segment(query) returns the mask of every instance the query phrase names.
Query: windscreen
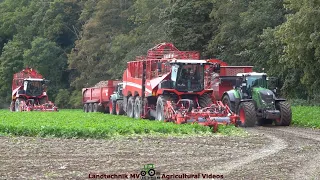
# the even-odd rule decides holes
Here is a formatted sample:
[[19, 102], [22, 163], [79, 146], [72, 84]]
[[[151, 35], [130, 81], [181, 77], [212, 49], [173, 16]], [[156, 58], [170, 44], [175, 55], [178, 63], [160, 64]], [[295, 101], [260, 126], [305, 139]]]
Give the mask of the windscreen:
[[199, 91], [203, 90], [204, 82], [204, 66], [200, 64], [179, 64], [179, 66], [176, 77], [176, 89], [179, 91]]

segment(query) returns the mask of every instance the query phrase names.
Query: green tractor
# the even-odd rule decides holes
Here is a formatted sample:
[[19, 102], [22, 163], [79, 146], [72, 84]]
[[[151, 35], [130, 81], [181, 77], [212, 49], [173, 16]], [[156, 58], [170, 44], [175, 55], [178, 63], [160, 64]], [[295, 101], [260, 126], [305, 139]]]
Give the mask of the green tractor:
[[279, 98], [276, 86], [273, 88], [268, 87], [269, 81], [274, 80], [274, 78], [269, 80], [266, 73], [260, 73], [252, 72], [250, 73], [238, 73], [236, 77], [234, 77], [236, 81], [234, 89], [228, 91], [223, 94], [222, 98], [222, 102], [230, 107], [231, 111], [235, 112], [240, 116], [240, 120], [239, 125], [242, 127], [252, 127], [256, 125], [272, 124], [274, 122], [276, 126], [289, 126], [291, 122], [292, 118], [292, 114], [290, 104], [285, 100], [287, 99]]

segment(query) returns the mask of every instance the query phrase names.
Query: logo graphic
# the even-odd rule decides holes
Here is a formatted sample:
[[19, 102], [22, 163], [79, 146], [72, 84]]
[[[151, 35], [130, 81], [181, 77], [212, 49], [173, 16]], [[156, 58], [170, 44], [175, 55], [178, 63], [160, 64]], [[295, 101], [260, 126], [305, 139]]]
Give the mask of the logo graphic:
[[142, 170], [140, 174], [142, 175], [140, 176], [146, 176], [147, 172], [148, 174], [148, 175], [152, 177], [153, 176], [154, 176], [156, 172], [155, 173], [155, 169], [154, 164], [146, 164]]

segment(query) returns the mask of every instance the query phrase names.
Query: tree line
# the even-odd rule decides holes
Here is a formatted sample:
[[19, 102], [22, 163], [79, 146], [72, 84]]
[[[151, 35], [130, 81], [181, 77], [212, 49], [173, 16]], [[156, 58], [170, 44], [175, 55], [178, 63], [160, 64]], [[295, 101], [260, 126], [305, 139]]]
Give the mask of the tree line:
[[219, 58], [232, 65], [255, 65], [255, 70], [261, 72], [262, 68], [271, 76], [279, 77], [281, 81], [281, 91], [285, 97], [292, 99], [302, 99], [315, 102], [320, 96], [320, 81], [317, 77], [320, 73], [320, 18], [320, 0], [232, 0], [228, 1], [210, 0], [66, 0], [0, 0], [0, 104], [8, 104], [11, 99], [11, 87], [12, 75], [27, 66], [37, 69], [46, 79], [50, 79], [49, 95], [61, 108], [76, 108], [81, 106], [81, 88], [91, 86], [102, 80], [113, 79], [120, 79], [128, 61], [134, 60], [135, 56], [145, 54], [148, 49], [161, 42], [173, 42], [180, 50], [196, 50], [201, 52], [202, 58]]

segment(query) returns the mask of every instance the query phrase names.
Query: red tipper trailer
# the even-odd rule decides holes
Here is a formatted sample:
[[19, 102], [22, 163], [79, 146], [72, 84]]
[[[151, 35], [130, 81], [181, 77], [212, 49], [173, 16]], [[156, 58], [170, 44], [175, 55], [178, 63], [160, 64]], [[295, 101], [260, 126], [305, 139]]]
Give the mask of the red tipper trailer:
[[84, 112], [104, 112], [109, 113], [109, 109], [108, 104], [109, 106], [110, 96], [112, 95], [116, 88], [117, 84], [121, 82], [122, 81], [114, 80], [108, 80], [106, 84], [107, 85], [105, 85], [101, 87], [95, 87], [83, 88], [82, 91], [82, 98], [83, 108]]

